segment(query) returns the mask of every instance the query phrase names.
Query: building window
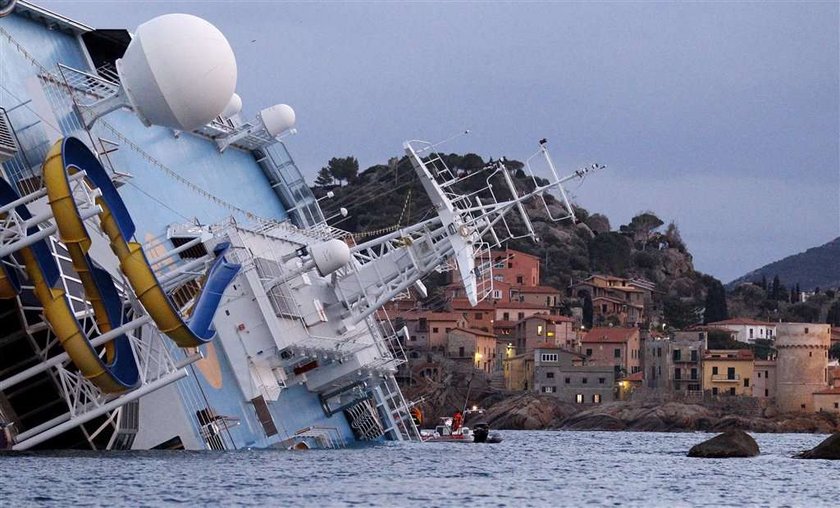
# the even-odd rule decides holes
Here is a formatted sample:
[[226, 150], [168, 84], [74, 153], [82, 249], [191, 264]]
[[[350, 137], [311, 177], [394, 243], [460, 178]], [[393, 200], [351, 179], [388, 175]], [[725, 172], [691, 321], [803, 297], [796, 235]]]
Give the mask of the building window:
[[681, 369], [679, 368], [675, 368], [674, 371], [674, 379], [676, 380], [680, 380], [681, 378]]
[[524, 312], [518, 312], [518, 314], [517, 315], [519, 320], [524, 319]]
[[681, 350], [677, 349], [675, 349], [672, 354], [673, 360], [674, 361], [680, 361], [681, 359]]
[[459, 346], [459, 357], [464, 357], [465, 353], [465, 349], [462, 345], [460, 348]]
[[697, 380], [698, 378], [698, 372], [697, 368], [692, 368], [690, 373], [692, 381], [693, 380]]
[[601, 395], [599, 394], [593, 394], [592, 397], [592, 402], [597, 404], [601, 402]]
[[554, 386], [543, 386], [541, 390], [545, 393], [555, 393], [556, 389]]
[[588, 383], [588, 379], [585, 377], [583, 377], [581, 381], [583, 385]]
[[592, 350], [593, 349], [590, 348], [586, 349], [586, 355], [587, 357], [591, 357], [592, 355]]
[[584, 403], [584, 398], [583, 394], [576, 394], [576, 403], [580, 404]]
[[549, 379], [553, 379], [555, 377], [554, 372], [547, 372], [546, 374], [546, 378]]
[[834, 408], [836, 409], [840, 408], [840, 403], [836, 402], [834, 404]]
[[769, 391], [770, 390], [766, 389], [764, 391], [764, 396], [767, 397], [769, 396]]
[[750, 328], [749, 331], [749, 337], [750, 339], [754, 338], [754, 332], [753, 328]]
[[736, 391], [735, 387], [731, 387], [729, 390], [729, 395], [733, 396], [736, 395]]
[[712, 389], [712, 393], [714, 396], [718, 395], [718, 389], [717, 387], [713, 387]]
[[541, 356], [541, 361], [544, 362], [557, 362], [558, 360], [558, 354], [556, 353], [543, 353]]
[[570, 384], [571, 380], [571, 378], [570, 377], [566, 377], [565, 380], [565, 384]]
[[519, 275], [521, 276], [516, 276], [516, 283], [522, 285], [524, 281], [523, 280], [523, 276]]
[[621, 349], [619, 348], [615, 348], [614, 351], [614, 357], [617, 358], [621, 358]]
[[497, 300], [502, 299], [502, 291], [500, 290], [493, 290], [492, 293], [492, 298]]
[[712, 375], [718, 375], [718, 368], [717, 366], [713, 366], [712, 369]]
[[543, 332], [543, 325], [538, 325], [537, 328], [537, 334], [538, 336], [542, 336]]
[[432, 330], [433, 333], [437, 333], [439, 332], [439, 328], [435, 327], [433, 327]]
[[804, 333], [807, 334], [809, 333], [809, 328], [807, 327], [804, 328]]
[[732, 380], [736, 379], [735, 372], [735, 368], [733, 367], [728, 367], [727, 370], [727, 378], [728, 380]]
[[757, 374], [758, 378], [761, 378], [761, 372], [758, 372]]
[[659, 347], [657, 349], [657, 357], [661, 357], [662, 355], [662, 349], [663, 348]]
[[605, 378], [601, 377], [600, 379], [599, 377], [599, 384], [605, 384]]
[[691, 361], [693, 362], [697, 362], [698, 360], [698, 351], [696, 350], [691, 350]]
[[510, 320], [510, 316], [508, 312], [503, 312], [503, 320], [508, 321]]
[[743, 383], [744, 387], [749, 387], [750, 385], [750, 379], [748, 378], [744, 378], [744, 382]]

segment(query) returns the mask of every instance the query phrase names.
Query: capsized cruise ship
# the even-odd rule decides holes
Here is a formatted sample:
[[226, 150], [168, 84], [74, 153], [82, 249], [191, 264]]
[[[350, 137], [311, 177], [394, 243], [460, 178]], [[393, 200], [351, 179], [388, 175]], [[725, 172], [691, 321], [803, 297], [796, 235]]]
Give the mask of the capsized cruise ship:
[[[514, 213], [529, 237], [535, 234], [522, 202], [541, 199], [549, 220], [575, 219], [562, 185], [598, 165], [559, 178], [543, 142], [534, 157], [549, 169], [549, 180], [534, 179], [533, 189], [519, 192], [501, 161], [469, 176], [449, 170], [427, 142], [406, 141], [404, 149], [438, 216], [360, 244], [349, 233], [330, 227], [282, 139], [295, 125], [295, 112], [286, 104], [266, 105], [254, 118], [244, 118], [236, 88], [236, 59], [224, 35], [206, 20], [181, 13], [151, 19], [133, 30], [96, 29], [24, 1], [0, 1], [0, 421], [6, 449], [144, 449], [335, 448], [369, 440], [419, 440], [419, 433], [393, 375], [405, 359], [401, 343], [407, 332], [394, 329], [381, 306], [408, 290], [424, 293], [421, 278], [434, 270], [457, 269], [473, 304], [492, 292], [490, 250], [515, 234], [505, 218]], [[487, 183], [481, 193], [459, 194], [461, 182], [477, 176]], [[562, 202], [541, 198], [549, 190], [559, 191]]]

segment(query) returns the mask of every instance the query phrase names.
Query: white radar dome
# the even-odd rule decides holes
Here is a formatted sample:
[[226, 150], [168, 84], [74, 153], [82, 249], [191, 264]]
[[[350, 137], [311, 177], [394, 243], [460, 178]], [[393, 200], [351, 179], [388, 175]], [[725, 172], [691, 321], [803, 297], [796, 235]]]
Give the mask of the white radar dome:
[[351, 259], [351, 253], [347, 244], [337, 239], [332, 239], [320, 243], [309, 246], [309, 253], [317, 269], [321, 276], [326, 276], [349, 263]]
[[296, 118], [294, 110], [289, 106], [285, 104], [278, 104], [262, 110], [259, 115], [268, 133], [272, 136], [276, 136], [289, 129], [295, 125]]
[[159, 125], [181, 130], [192, 130], [208, 123], [223, 112], [231, 101], [236, 86], [237, 68], [233, 51], [223, 34], [214, 26], [201, 18], [186, 14], [166, 14], [139, 25], [123, 57], [117, 61], [117, 68], [123, 88], [136, 113], [146, 125]]
[[229, 118], [239, 113], [242, 109], [242, 99], [238, 94], [234, 93], [231, 98], [228, 104], [220, 115], [224, 118]]

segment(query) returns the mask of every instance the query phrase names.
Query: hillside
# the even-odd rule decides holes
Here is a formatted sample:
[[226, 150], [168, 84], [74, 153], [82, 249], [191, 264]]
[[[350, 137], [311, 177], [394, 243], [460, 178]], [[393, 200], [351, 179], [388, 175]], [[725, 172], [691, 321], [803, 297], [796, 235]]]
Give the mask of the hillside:
[[[628, 223], [614, 229], [606, 216], [575, 206], [578, 224], [568, 220], [557, 222], [550, 221], [541, 201], [532, 201], [526, 205], [540, 243], [525, 238], [508, 242], [509, 247], [537, 256], [541, 259], [542, 283], [563, 289], [571, 283], [595, 273], [650, 280], [656, 284], [655, 305], [657, 313], [673, 326], [688, 325], [698, 322], [698, 310], [702, 312], [709, 286], [721, 287], [719, 281], [694, 270], [692, 258], [675, 224], [667, 224], [651, 212], [641, 212]], [[434, 212], [407, 158], [395, 159], [359, 172], [355, 157], [333, 158], [321, 171], [313, 191], [320, 198], [331, 192], [335, 195], [321, 200], [321, 205], [333, 225], [357, 234], [357, 239], [367, 240], [395, 229], [434, 216]], [[467, 173], [482, 170], [486, 162], [478, 155], [439, 154], [453, 170]], [[534, 184], [518, 161], [507, 160], [506, 164], [519, 192], [530, 190]], [[551, 195], [546, 199], [553, 215], [560, 214], [560, 202]], [[435, 287], [443, 282], [443, 277], [431, 277], [427, 282], [431, 294], [435, 295]], [[512, 217], [509, 223], [515, 234], [524, 230], [517, 217]], [[569, 295], [565, 303], [570, 308], [582, 304], [574, 295]], [[494, 182], [494, 193], [506, 188], [501, 181]], [[467, 187], [458, 192], [471, 193], [478, 189]], [[341, 207], [350, 212], [346, 218], [341, 218]], [[592, 178], [586, 184], [597, 185], [597, 178]], [[484, 177], [474, 179], [483, 183]]]
[[745, 282], [757, 282], [765, 278], [769, 280], [777, 276], [784, 283], [790, 285], [798, 284], [803, 291], [811, 291], [817, 288], [840, 288], [840, 237], [821, 246], [812, 248], [798, 254], [790, 256], [775, 262], [768, 264], [730, 282], [727, 287], [732, 289]]

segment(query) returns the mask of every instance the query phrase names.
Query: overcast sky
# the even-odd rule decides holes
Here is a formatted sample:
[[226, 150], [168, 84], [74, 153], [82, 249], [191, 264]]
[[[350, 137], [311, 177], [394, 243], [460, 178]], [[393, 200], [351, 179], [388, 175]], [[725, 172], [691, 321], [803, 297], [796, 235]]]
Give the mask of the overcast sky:
[[615, 228], [640, 211], [649, 210], [678, 224], [699, 269], [727, 281], [766, 263], [829, 241], [840, 234], [840, 80], [838, 76], [840, 19], [837, 2], [807, 3], [571, 3], [365, 2], [340, 3], [164, 1], [116, 2], [44, 1], [41, 5], [98, 28], [130, 28], [162, 12], [186, 12], [204, 17], [221, 29], [234, 47], [239, 67], [238, 89], [247, 115], [281, 101], [295, 107], [299, 131], [287, 144], [309, 179], [332, 156], [355, 155], [363, 168], [400, 154], [404, 139], [442, 140], [468, 127], [473, 132], [441, 149], [523, 159], [535, 152], [537, 140], [547, 136], [556, 163], [567, 172], [596, 160], [609, 168], [572, 190], [582, 206], [607, 215]]

